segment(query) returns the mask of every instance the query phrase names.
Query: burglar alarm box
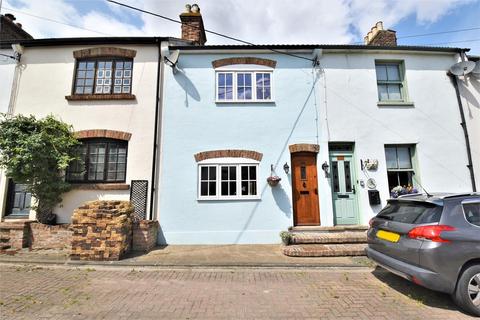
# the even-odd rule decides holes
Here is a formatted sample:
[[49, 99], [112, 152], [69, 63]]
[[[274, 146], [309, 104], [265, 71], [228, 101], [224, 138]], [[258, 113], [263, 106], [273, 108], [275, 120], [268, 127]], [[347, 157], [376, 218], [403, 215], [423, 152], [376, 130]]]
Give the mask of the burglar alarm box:
[[381, 204], [380, 195], [378, 190], [368, 190], [369, 202], [370, 205], [379, 205]]

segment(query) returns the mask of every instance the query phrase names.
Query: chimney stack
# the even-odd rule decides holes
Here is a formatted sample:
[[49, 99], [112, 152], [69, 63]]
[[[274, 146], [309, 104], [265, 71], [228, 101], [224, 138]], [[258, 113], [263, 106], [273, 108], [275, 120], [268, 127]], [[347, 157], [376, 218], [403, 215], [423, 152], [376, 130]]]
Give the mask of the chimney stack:
[[365, 44], [371, 46], [397, 46], [396, 31], [388, 29], [387, 30], [383, 29], [383, 23], [384, 22], [380, 21], [375, 24], [364, 38]]
[[186, 11], [180, 14], [180, 19], [182, 23], [181, 30], [182, 28], [182, 34], [181, 39], [191, 41], [198, 45], [204, 45], [207, 40], [202, 18], [199, 6], [196, 4], [191, 5], [187, 4], [186, 7]]
[[32, 39], [34, 38], [22, 28], [22, 24], [16, 21], [16, 17], [10, 13], [0, 14], [0, 39], [9, 41], [13, 40]]

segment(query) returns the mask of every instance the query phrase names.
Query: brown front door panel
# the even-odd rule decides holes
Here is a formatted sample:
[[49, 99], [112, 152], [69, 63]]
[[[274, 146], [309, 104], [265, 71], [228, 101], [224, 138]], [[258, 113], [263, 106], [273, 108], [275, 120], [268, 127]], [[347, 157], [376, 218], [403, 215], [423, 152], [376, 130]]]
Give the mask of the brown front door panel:
[[316, 153], [295, 153], [291, 155], [292, 173], [292, 189], [293, 200], [294, 222], [296, 226], [320, 225], [319, 207], [318, 186], [316, 160]]

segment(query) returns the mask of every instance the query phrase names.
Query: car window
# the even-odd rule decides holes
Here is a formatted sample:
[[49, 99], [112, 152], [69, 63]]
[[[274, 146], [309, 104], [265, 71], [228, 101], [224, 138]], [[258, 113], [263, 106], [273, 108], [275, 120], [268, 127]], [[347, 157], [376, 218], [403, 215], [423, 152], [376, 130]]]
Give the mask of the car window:
[[443, 208], [442, 206], [434, 205], [435, 204], [416, 202], [393, 201], [388, 203], [386, 207], [377, 215], [377, 217], [392, 221], [413, 224], [419, 224], [438, 223], [440, 220]]
[[480, 203], [464, 203], [463, 206], [465, 216], [468, 222], [475, 225], [480, 226]]

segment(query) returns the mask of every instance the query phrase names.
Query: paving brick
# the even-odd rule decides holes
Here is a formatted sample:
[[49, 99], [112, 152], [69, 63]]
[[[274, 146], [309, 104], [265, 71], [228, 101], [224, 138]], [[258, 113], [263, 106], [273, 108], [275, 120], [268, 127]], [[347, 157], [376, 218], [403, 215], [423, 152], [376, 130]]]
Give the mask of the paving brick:
[[38, 268], [27, 266], [0, 265], [0, 319], [243, 319], [367, 319], [400, 320], [426, 319], [433, 320], [456, 319], [474, 319], [458, 311], [447, 295], [429, 291], [385, 271], [366, 269], [325, 270], [299, 269], [182, 269], [175, 270], [161, 269], [142, 269], [136, 270], [112, 268], [82, 269], [64, 267]]

